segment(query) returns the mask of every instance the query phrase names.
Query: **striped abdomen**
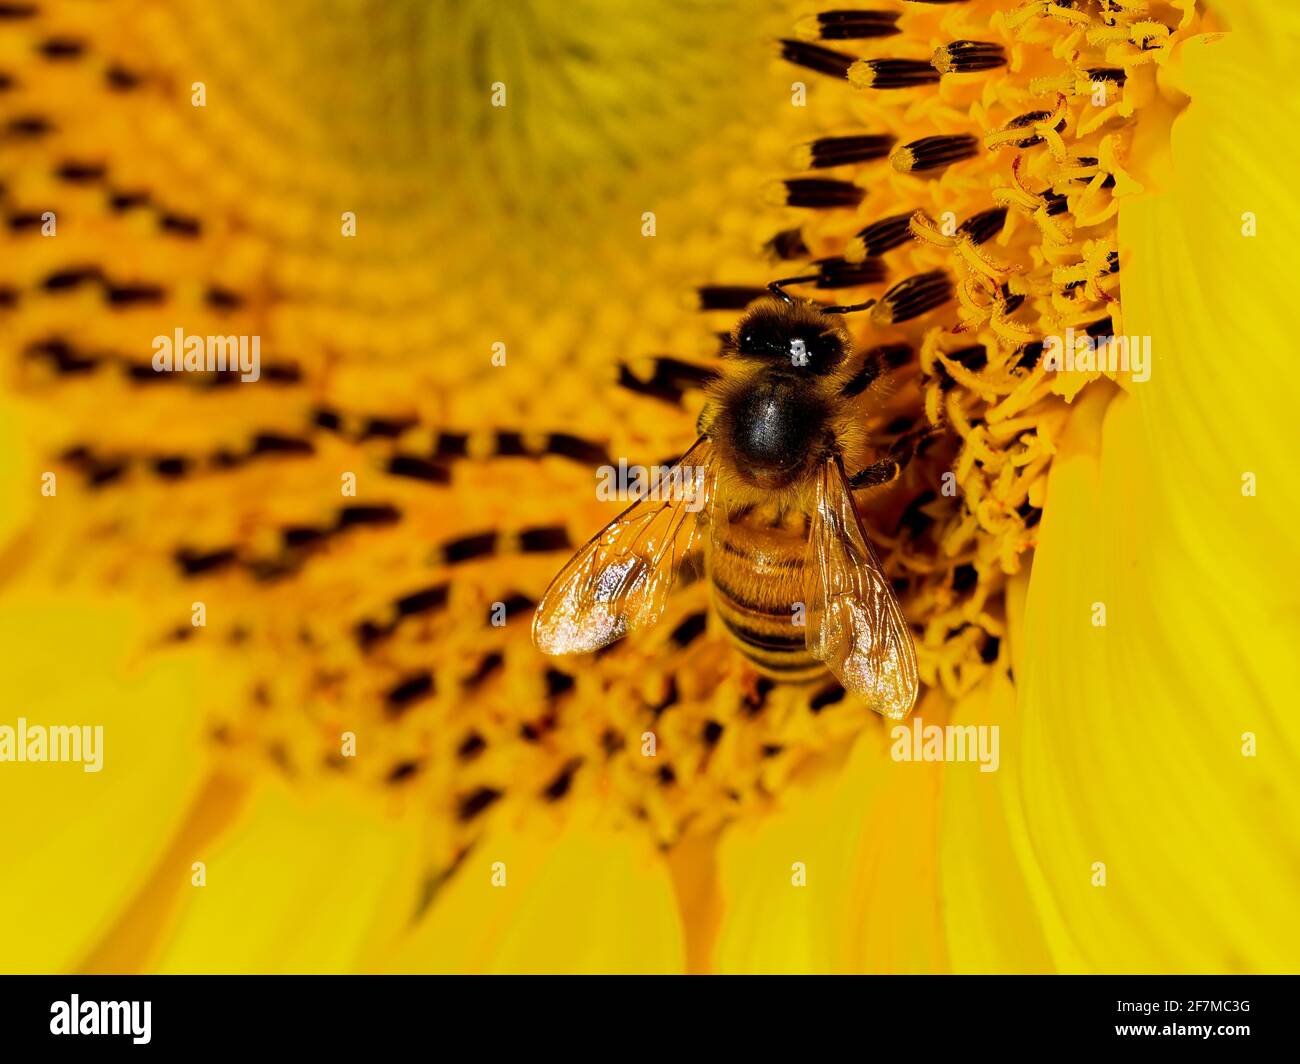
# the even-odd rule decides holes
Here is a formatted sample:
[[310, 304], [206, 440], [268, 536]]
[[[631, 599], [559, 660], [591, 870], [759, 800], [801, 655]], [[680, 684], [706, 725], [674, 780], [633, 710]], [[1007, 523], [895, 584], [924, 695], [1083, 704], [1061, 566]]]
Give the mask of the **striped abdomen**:
[[739, 517], [720, 529], [719, 539], [710, 545], [709, 570], [715, 608], [734, 643], [764, 674], [786, 683], [817, 679], [824, 674], [824, 666], [809, 654], [805, 644], [805, 619], [803, 575], [807, 533], [749, 523]]

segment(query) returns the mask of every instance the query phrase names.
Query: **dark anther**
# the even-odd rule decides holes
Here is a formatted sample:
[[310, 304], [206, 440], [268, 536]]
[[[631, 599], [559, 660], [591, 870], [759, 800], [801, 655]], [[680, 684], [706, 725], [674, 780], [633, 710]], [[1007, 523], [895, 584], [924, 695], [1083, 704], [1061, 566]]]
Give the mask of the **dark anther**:
[[855, 61], [855, 57], [810, 43], [791, 39], [782, 39], [781, 44], [781, 57], [791, 63], [819, 73], [838, 78], [845, 78], [849, 68]]

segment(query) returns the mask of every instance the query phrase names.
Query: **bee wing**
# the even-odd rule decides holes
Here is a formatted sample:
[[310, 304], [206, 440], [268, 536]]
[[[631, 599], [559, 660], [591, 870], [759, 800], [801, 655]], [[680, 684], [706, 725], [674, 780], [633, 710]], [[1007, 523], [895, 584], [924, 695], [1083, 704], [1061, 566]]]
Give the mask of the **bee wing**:
[[715, 476], [712, 445], [702, 436], [671, 469], [659, 472], [644, 498], [627, 509], [575, 554], [550, 585], [537, 608], [532, 628], [534, 644], [544, 653], [553, 655], [591, 652], [631, 632], [654, 624], [664, 612], [670, 590], [684, 561], [693, 551], [701, 526], [707, 522]]
[[847, 689], [865, 695], [873, 709], [891, 719], [905, 718], [913, 707], [918, 693], [917, 663], [911, 631], [858, 517], [845, 476], [837, 458], [828, 459], [820, 470], [804, 572], [807, 607], [806, 644], [810, 653], [825, 663]]

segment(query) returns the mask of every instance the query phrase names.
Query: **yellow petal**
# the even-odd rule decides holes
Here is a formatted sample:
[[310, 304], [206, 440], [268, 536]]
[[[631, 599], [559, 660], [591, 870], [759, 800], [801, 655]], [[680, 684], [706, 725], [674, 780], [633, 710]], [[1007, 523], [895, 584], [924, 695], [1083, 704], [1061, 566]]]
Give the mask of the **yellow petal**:
[[81, 764], [0, 762], [0, 836], [4, 846], [0, 869], [0, 907], [6, 914], [0, 961], [5, 971], [44, 972], [70, 970], [109, 926], [150, 873], [205, 778], [205, 762], [196, 710], [199, 690], [194, 668], [182, 657], [151, 657], [145, 666], [127, 663], [145, 629], [137, 609], [118, 600], [60, 597], [15, 588], [0, 601], [0, 646], [4, 646], [4, 691], [0, 698], [0, 726], [16, 727], [20, 716], [30, 725], [102, 727], [102, 768], [88, 773]]
[[[1294, 485], [1294, 416], [1289, 386], [1291, 277], [1300, 219], [1291, 189], [1300, 106], [1294, 86], [1295, 46], [1269, 53], [1244, 33], [1189, 41], [1161, 84], [1191, 99], [1168, 138], [1148, 127], [1141, 152], [1151, 195], [1126, 200], [1119, 217], [1125, 332], [1153, 337], [1152, 378], [1110, 401], [1094, 389], [1076, 412], [1053, 469], [1023, 620], [1012, 614], [1012, 639], [1022, 643], [1017, 679], [1025, 735], [1016, 764], [1030, 853], [1049, 895], [1050, 938], [1061, 967], [1108, 971], [1271, 971], [1293, 969], [1300, 941], [1294, 905], [1300, 894], [1300, 724], [1292, 710], [1300, 674], [1294, 649], [1300, 637], [1295, 531], [1300, 509]], [[1245, 212], [1255, 215], [1258, 236], [1249, 236]]]
[[[394, 877], [406, 867], [402, 857], [416, 847], [414, 819], [388, 817], [357, 802], [355, 793], [326, 790], [308, 800], [271, 783], [252, 802], [246, 819], [209, 848], [196, 847], [183, 871], [189, 881], [187, 902], [155, 966], [162, 973], [331, 973], [355, 970], [375, 927], [382, 920], [381, 901], [391, 897]], [[201, 863], [204, 885], [195, 885], [195, 863]]]
[[[717, 969], [730, 973], [931, 972], [945, 967], [937, 892], [936, 836], [939, 808], [939, 763], [894, 762], [890, 757], [890, 731], [884, 722], [873, 721], [854, 746], [842, 768], [784, 793], [785, 808], [765, 820], [739, 823], [725, 833], [718, 854], [723, 917], [717, 951]], [[923, 716], [939, 706], [933, 697], [916, 711]]]
[[1208, 7], [1225, 21], [1243, 47], [1261, 50], [1272, 63], [1284, 63], [1294, 58], [1295, 52], [1300, 43], [1300, 7], [1289, 4], [1260, 5], [1256, 0], [1208, 0]]
[[[1105, 404], [1095, 390], [1071, 426], [1054, 467], [1023, 625], [1011, 634], [1025, 643], [1025, 666], [1017, 678], [1024, 729], [1016, 768], [1030, 848], [1052, 897], [1048, 915], [1059, 915], [1050, 935], [1058, 965], [1068, 970], [1133, 971], [1268, 970], [1288, 965], [1298, 944], [1286, 933], [1300, 881], [1280, 855], [1295, 850], [1294, 736], [1283, 731], [1278, 693], [1268, 689], [1294, 667], [1284, 659], [1266, 660], [1270, 641], [1243, 601], [1214, 602], [1219, 574], [1201, 569], [1161, 485], [1144, 459], [1146, 430], [1138, 402], [1121, 396], [1110, 404], [1103, 423], [1096, 415]], [[1242, 757], [1242, 736], [1256, 734], [1261, 756]], [[1239, 559], [1231, 568], [1243, 571], [1255, 562]], [[1246, 669], [1266, 682], [1255, 689]]]
[[985, 773], [977, 763], [945, 764], [939, 838], [941, 869], [940, 896], [948, 953], [953, 972], [997, 973], [1050, 972], [1054, 968], [1037, 905], [1021, 868], [1016, 844], [1020, 831], [1007, 762], [1018, 741], [1018, 722], [1015, 710], [1015, 692], [1005, 671], [995, 671], [955, 707], [949, 722], [957, 726], [996, 729], [998, 758]]
[[214, 773], [199, 792], [176, 831], [169, 846], [154, 866], [151, 875], [103, 938], [77, 963], [77, 972], [91, 974], [132, 974], [151, 971], [175, 923], [175, 916], [188, 899], [193, 855], [208, 851], [211, 843], [234, 825], [248, 796], [248, 782]]
[[[1287, 969], [1300, 946], [1293, 916], [1300, 875], [1285, 855], [1298, 852], [1297, 724], [1285, 712], [1297, 679], [1288, 647], [1300, 634], [1283, 601], [1285, 592], [1256, 590], [1260, 555], [1250, 544], [1252, 523], [1238, 511], [1238, 527], [1217, 529], [1213, 513], [1196, 511], [1185, 475], [1162, 481], [1148, 450], [1154, 423], [1134, 398], [1119, 397], [1109, 404], [1094, 390], [1070, 427], [1053, 473], [1022, 626], [1013, 616], [1012, 639], [1024, 641], [1024, 668], [1017, 676], [1024, 733], [1016, 768], [1030, 850], [1049, 892], [1050, 940], [1060, 968], [1102, 971], [1247, 971]], [[1234, 549], [1217, 551], [1200, 537], [1231, 535]], [[1219, 507], [1231, 511], [1236, 484], [1221, 485]], [[1257, 744], [1257, 756], [1243, 756], [1248, 741]]]
[[548, 824], [495, 822], [440, 891], [422, 920], [385, 955], [374, 958], [373, 967], [383, 971], [477, 973], [672, 973], [684, 971], [685, 959], [682, 930], [665, 861], [639, 834], [594, 826], [581, 817], [556, 838]]

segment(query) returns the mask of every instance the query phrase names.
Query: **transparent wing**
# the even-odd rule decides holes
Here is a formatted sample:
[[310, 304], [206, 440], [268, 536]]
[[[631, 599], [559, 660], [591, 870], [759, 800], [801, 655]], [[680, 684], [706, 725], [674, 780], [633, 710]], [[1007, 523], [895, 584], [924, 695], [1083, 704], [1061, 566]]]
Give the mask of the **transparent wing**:
[[533, 642], [544, 653], [553, 655], [591, 652], [631, 632], [654, 624], [664, 612], [670, 591], [685, 559], [696, 552], [696, 541], [710, 511], [715, 477], [712, 445], [702, 436], [676, 465], [654, 477], [642, 500], [632, 505], [576, 553], [551, 584], [537, 607], [533, 623]]
[[805, 566], [805, 588], [807, 612], [806, 644], [811, 654], [825, 663], [847, 689], [864, 695], [873, 709], [894, 720], [906, 717], [914, 706], [918, 690], [916, 655], [911, 631], [857, 515], [842, 468], [833, 457], [824, 464], [819, 475]]

